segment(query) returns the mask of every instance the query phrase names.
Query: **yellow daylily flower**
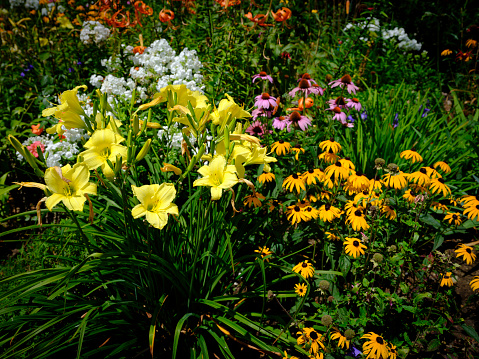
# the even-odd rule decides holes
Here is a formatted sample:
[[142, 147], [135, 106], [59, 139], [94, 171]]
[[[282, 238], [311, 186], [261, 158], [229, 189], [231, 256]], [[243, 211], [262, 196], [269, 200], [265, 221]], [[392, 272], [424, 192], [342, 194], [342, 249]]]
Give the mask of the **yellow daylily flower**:
[[101, 167], [102, 171], [107, 178], [113, 177], [114, 173], [108, 164], [107, 160], [111, 161], [112, 165], [116, 163], [119, 157], [121, 157], [122, 161], [126, 161], [127, 153], [127, 147], [120, 145], [125, 139], [121, 136], [117, 134], [112, 130], [107, 128], [107, 129], [96, 130], [84, 146], [87, 150], [80, 153], [79, 155], [82, 156], [89, 169], [94, 169]]
[[[179, 85], [169, 85], [161, 89], [160, 92], [155, 94], [153, 98], [162, 97], [160, 103], [167, 101], [168, 109], [176, 105], [184, 106], [186, 107], [189, 101], [193, 108], [200, 107], [207, 107], [207, 103], [208, 99], [205, 95], [203, 95], [198, 91], [192, 91], [186, 87], [186, 85], [183, 84]], [[173, 103], [169, 97], [168, 99], [168, 91], [171, 91], [172, 95], [176, 94], [177, 98], [177, 103]]]
[[146, 220], [154, 227], [161, 230], [167, 223], [168, 219], [168, 214], [178, 215], [178, 208], [176, 204], [172, 203], [176, 195], [176, 190], [173, 184], [167, 183], [162, 183], [161, 185], [155, 184], [138, 187], [132, 185], [132, 189], [135, 197], [141, 202], [132, 209], [132, 215], [134, 219], [141, 217], [146, 216]]
[[226, 94], [227, 99], [222, 99], [219, 104], [217, 109], [215, 109], [211, 115], [212, 122], [217, 125], [223, 128], [230, 122], [235, 119], [239, 119], [247, 117], [251, 117], [251, 114], [242, 107], [235, 103], [234, 99], [230, 95]]
[[87, 126], [80, 116], [86, 114], [81, 106], [77, 96], [78, 89], [82, 88], [86, 90], [88, 86], [82, 85], [74, 88], [74, 89], [63, 92], [60, 96], [60, 104], [51, 108], [46, 109], [42, 111], [42, 116], [46, 117], [49, 116], [54, 116], [62, 121], [46, 131], [49, 133], [63, 133], [62, 126], [65, 126], [66, 129], [79, 128], [87, 129]]
[[238, 181], [236, 174], [236, 169], [234, 165], [227, 165], [226, 160], [224, 156], [217, 156], [207, 165], [202, 166], [198, 171], [203, 177], [194, 181], [193, 186], [211, 186], [211, 192], [212, 200], [217, 200], [221, 198], [223, 189], [227, 189], [233, 187]]
[[267, 155], [267, 147], [261, 147], [253, 143], [250, 143], [250, 150], [248, 153], [239, 155], [235, 158], [235, 165], [238, 173], [239, 179], [244, 177], [245, 170], [244, 166], [256, 164], [264, 164], [266, 165], [272, 162], [276, 162], [278, 160], [275, 158]]
[[[198, 133], [202, 133], [204, 130], [207, 122], [208, 122], [210, 115], [211, 106], [209, 105], [205, 107], [194, 107], [194, 117], [186, 107], [177, 105], [169, 110], [176, 110], [184, 116], [179, 116], [172, 119], [173, 121], [181, 123], [188, 127], [188, 132], [192, 132], [197, 139], [198, 137]], [[196, 120], [193, 125], [197, 128], [195, 130], [187, 116], [187, 115], [191, 115], [193, 122], [195, 118]]]
[[52, 193], [45, 202], [47, 207], [50, 211], [61, 201], [69, 210], [78, 211], [82, 211], [86, 199], [85, 194], [91, 194], [96, 195], [97, 191], [97, 186], [95, 183], [89, 182], [90, 174], [87, 164], [82, 163], [77, 163], [72, 168], [69, 164], [63, 167], [51, 167], [46, 170], [45, 175], [46, 190]]
[[181, 175], [182, 174], [182, 170], [179, 168], [171, 164], [165, 163], [164, 161], [163, 166], [163, 167], [159, 169], [163, 172], [174, 172], [176, 176], [177, 175]]

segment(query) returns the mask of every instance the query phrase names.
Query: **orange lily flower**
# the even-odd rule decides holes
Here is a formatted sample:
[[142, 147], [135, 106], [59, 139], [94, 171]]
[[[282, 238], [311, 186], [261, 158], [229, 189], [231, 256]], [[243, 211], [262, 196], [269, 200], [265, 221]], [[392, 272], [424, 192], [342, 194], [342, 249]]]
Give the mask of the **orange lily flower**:
[[41, 135], [41, 133], [45, 130], [42, 128], [40, 128], [41, 124], [36, 124], [38, 125], [33, 125], [31, 126], [32, 130], [32, 133], [36, 135]]
[[225, 8], [235, 5], [237, 5], [241, 3], [241, 0], [215, 0], [219, 5]]
[[292, 13], [291, 10], [285, 7], [282, 7], [281, 9], [276, 12], [277, 13], [272, 12], [272, 15], [275, 21], [279, 22], [283, 22], [287, 20], [291, 17]]
[[153, 14], [153, 9], [145, 4], [143, 1], [136, 1], [134, 4], [135, 10], [143, 14], [149, 15], [149, 16]]
[[251, 21], [259, 25], [260, 26], [264, 27], [269, 26], [273, 26], [270, 24], [265, 24], [266, 18], [267, 20], [267, 15], [261, 14], [259, 14], [253, 17], [252, 13], [250, 12], [249, 12], [244, 16], [246, 17]]
[[160, 11], [159, 16], [160, 21], [164, 23], [167, 22], [169, 22], [175, 18], [174, 13], [172, 10], [164, 9]]

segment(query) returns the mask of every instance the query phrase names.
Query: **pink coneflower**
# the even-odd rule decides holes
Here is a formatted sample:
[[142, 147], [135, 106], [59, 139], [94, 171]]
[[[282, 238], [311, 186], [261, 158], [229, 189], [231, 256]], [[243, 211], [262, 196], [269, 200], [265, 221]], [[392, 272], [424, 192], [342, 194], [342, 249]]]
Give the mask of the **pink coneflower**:
[[274, 110], [265, 110], [261, 108], [262, 109], [256, 109], [252, 111], [252, 117], [253, 121], [257, 120], [259, 116], [260, 117], [264, 117], [271, 118], [273, 111]]
[[[265, 125], [259, 121], [254, 121], [246, 130], [250, 135], [259, 137], [263, 137], [263, 136], [268, 130], [267, 130]], [[271, 132], [273, 131], [269, 130], [269, 133], [273, 133]]]
[[340, 96], [335, 99], [332, 99], [326, 102], [329, 104], [330, 109], [335, 109], [333, 108], [338, 107], [341, 109], [345, 109], [347, 105], [346, 101], [347, 101], [344, 97]]
[[289, 120], [291, 124], [288, 128], [288, 132], [290, 132], [291, 128], [291, 126], [293, 126], [297, 128], [299, 127], [302, 131], [304, 131], [311, 125], [311, 121], [308, 117], [301, 115], [299, 112], [295, 111], [288, 116], [288, 122]]
[[272, 109], [277, 106], [276, 99], [276, 98], [271, 96], [267, 93], [264, 93], [260, 95], [255, 97], [256, 103], [255, 101], [255, 106], [259, 109], [263, 109], [267, 110], [271, 108]]
[[356, 86], [354, 84], [352, 81], [351, 77], [348, 73], [341, 78], [341, 79], [330, 82], [329, 85], [333, 88], [337, 86], [339, 86], [343, 89], [345, 85], [347, 88], [348, 93], [352, 93], [356, 94], [356, 90], [360, 89]]
[[358, 111], [360, 111], [362, 107], [361, 104], [357, 98], [353, 98], [351, 99], [346, 99], [346, 106], [349, 108], [353, 108], [357, 110]]
[[304, 74], [303, 73], [299, 79], [298, 78], [298, 82], [299, 82], [303, 79], [307, 80], [314, 84], [316, 84], [316, 81], [312, 79], [309, 73], [305, 73]]
[[346, 113], [342, 112], [341, 108], [338, 107], [326, 109], [334, 112], [333, 120], [337, 120], [344, 124], [346, 121], [347, 117]]
[[273, 119], [273, 123], [272, 124], [274, 128], [279, 130], [283, 130], [287, 127], [288, 129], [291, 124], [291, 122], [288, 118], [281, 116]]
[[265, 72], [263, 71], [260, 72], [260, 73], [253, 76], [252, 77], [252, 81], [253, 83], [259, 78], [263, 80], [269, 80], [272, 84], [273, 82], [273, 81], [272, 77]]
[[317, 95], [318, 94], [323, 95], [324, 90], [318, 85], [314, 83], [310, 80], [303, 78], [299, 81], [299, 85], [291, 91], [289, 93], [290, 96], [293, 97], [295, 96], [296, 92], [300, 91], [304, 93], [306, 97], [307, 96], [312, 93]]

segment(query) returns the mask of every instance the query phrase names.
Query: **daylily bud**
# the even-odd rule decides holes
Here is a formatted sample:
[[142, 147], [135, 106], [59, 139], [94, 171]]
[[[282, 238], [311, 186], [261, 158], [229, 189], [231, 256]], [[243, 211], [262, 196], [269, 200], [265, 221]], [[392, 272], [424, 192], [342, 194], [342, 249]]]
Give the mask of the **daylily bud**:
[[160, 170], [163, 172], [169, 172], [171, 171], [175, 173], [175, 175], [180, 175], [182, 174], [182, 170], [175, 166], [167, 163], [163, 163], [163, 167]]
[[139, 162], [140, 161], [147, 155], [151, 147], [151, 139], [148, 139], [145, 143], [140, 151], [136, 157], [135, 162]]

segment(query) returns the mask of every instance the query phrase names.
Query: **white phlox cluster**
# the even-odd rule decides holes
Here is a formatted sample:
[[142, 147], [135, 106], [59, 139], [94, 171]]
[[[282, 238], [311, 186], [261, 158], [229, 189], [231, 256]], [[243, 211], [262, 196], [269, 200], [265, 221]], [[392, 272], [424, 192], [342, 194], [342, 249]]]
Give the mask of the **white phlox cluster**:
[[[362, 29], [367, 27], [368, 33], [374, 33], [381, 36], [385, 40], [394, 41], [392, 42], [397, 43], [398, 48], [408, 51], [414, 50], [419, 51], [421, 48], [423, 46], [414, 39], [410, 39], [403, 28], [386, 29], [381, 27], [379, 20], [375, 18], [369, 18], [365, 21], [357, 24], [348, 23], [344, 29], [346, 31], [353, 28]], [[366, 37], [360, 37], [360, 40], [365, 41], [370, 40]]]
[[[202, 65], [195, 50], [183, 49], [178, 56], [165, 39], [155, 40], [142, 54], [133, 54], [133, 47], [124, 45], [122, 53], [108, 59], [103, 59], [101, 63], [109, 73], [105, 77], [95, 74], [91, 76], [90, 83], [104, 92], [114, 96], [119, 100], [129, 102], [135, 89], [137, 102], [144, 100], [160, 90], [170, 84], [185, 84], [190, 90], [203, 92], [205, 86], [202, 85], [203, 77], [200, 72]], [[129, 68], [128, 72], [122, 75], [122, 68]]]
[[100, 45], [104, 43], [108, 39], [110, 35], [110, 30], [99, 22], [97, 21], [84, 21], [82, 29], [80, 35], [80, 39], [83, 44], [91, 44], [95, 43], [96, 45]]

